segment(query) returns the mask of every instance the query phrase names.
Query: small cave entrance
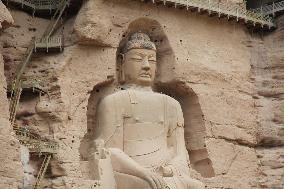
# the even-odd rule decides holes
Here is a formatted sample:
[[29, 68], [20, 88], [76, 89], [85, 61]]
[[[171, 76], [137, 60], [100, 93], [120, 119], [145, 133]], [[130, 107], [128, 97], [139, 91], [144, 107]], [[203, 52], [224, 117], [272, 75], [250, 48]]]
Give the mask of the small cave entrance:
[[204, 177], [208, 178], [209, 177], [214, 177], [215, 175], [211, 160], [210, 160], [208, 152], [206, 146], [205, 142], [206, 132], [205, 123], [203, 118], [203, 114], [197, 96], [192, 89], [187, 86], [182, 82], [178, 81], [171, 81], [173, 82], [165, 83], [157, 82], [155, 85], [155, 91], [161, 93], [165, 94], [175, 99], [180, 103], [183, 113], [184, 118], [185, 140], [186, 147], [188, 152], [191, 166]]

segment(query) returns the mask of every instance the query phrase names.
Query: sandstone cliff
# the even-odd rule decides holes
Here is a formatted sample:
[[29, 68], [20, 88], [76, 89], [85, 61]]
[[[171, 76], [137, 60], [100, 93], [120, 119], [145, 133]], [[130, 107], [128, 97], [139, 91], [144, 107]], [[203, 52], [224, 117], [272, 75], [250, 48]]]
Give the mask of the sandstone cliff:
[[284, 188], [283, 166], [284, 167], [283, 161], [284, 147], [284, 137], [283, 133], [284, 129], [283, 120], [284, 111], [283, 92], [284, 91], [283, 84], [283, 63], [284, 49], [283, 36], [284, 16], [280, 16], [276, 19], [278, 27], [274, 32], [266, 34], [263, 41], [258, 41], [255, 45], [252, 54], [252, 65], [253, 77], [256, 88], [256, 96], [257, 102], [256, 107], [259, 111], [258, 120], [257, 142], [256, 152], [259, 159], [260, 173], [260, 187], [265, 188]]
[[[34, 92], [31, 87], [24, 90], [16, 117], [16, 124], [26, 125], [34, 132], [46, 139], [55, 139], [60, 145], [58, 154], [54, 157], [41, 187], [58, 189], [69, 188], [90, 188], [96, 184], [89, 173], [88, 160], [85, 154], [89, 150], [87, 142], [88, 134], [94, 132], [96, 104], [99, 98], [112, 91], [112, 83], [116, 76], [116, 53], [129, 34], [134, 31], [147, 31], [158, 46], [159, 73], [156, 83], [157, 90], [172, 96], [181, 103], [184, 113], [186, 128], [186, 138], [192, 165], [192, 176], [203, 181], [208, 188], [284, 188], [283, 171], [283, 81], [283, 17], [278, 18], [278, 29], [262, 38], [259, 34], [251, 34], [245, 26], [238, 23], [169, 7], [136, 1], [116, 0], [98, 0], [94, 1], [85, 1], [77, 15], [67, 17], [56, 33], [64, 32], [65, 40], [65, 48], [63, 53], [46, 53], [36, 54], [24, 74], [24, 85], [31, 86], [35, 83], [42, 92]], [[17, 66], [22, 59], [32, 37], [41, 35], [50, 21], [46, 18], [33, 17], [21, 10], [11, 9], [10, 13], [0, 2], [0, 22], [4, 29], [0, 36], [0, 54], [4, 55], [0, 60], [0, 99], [1, 113], [0, 122], [1, 126], [0, 143], [4, 153], [0, 152], [1, 178], [0, 188], [13, 188], [22, 187], [25, 179], [25, 186], [32, 186], [42, 160], [38, 157], [30, 157], [24, 172], [21, 165], [20, 154], [22, 159], [27, 157], [25, 151], [19, 152], [20, 146], [13, 136], [12, 129], [9, 125], [8, 118], [9, 113], [6, 86], [10, 86]], [[8, 23], [13, 23], [14, 18], [14, 26], [7, 29]]]
[[[6, 79], [4, 75], [4, 63], [2, 53], [2, 44], [0, 41], [0, 108], [0, 144], [1, 148], [0, 159], [0, 175], [1, 179], [0, 184], [0, 188], [17, 188], [21, 183], [21, 179], [23, 175], [23, 171], [20, 160], [20, 143], [16, 140], [15, 135], [12, 130], [11, 124], [9, 122], [9, 112], [7, 95], [6, 90], [7, 88]], [[10, 13], [0, 1], [0, 36], [3, 31], [3, 29], [8, 27], [13, 23], [13, 19]]]

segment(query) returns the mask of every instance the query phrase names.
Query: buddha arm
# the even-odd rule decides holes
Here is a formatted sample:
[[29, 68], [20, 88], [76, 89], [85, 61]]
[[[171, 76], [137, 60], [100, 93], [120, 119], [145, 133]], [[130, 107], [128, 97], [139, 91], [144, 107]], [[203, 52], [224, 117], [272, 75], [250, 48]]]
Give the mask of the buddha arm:
[[121, 150], [117, 148], [109, 148], [109, 150], [111, 153], [111, 158], [112, 164], [114, 171], [134, 176], [141, 178], [144, 178], [145, 176], [144, 171], [145, 173], [145, 169], [132, 159]]
[[188, 161], [189, 163], [188, 157], [188, 153], [186, 149], [184, 135], [184, 123], [183, 114], [179, 103], [175, 101], [175, 107], [176, 113], [175, 111], [176, 116], [170, 123], [168, 135], [168, 144], [173, 148], [174, 154], [174, 155], [169, 164], [174, 174], [181, 174], [181, 173], [185, 174], [189, 174]]
[[[136, 176], [141, 178], [142, 167], [133, 160], [128, 156], [120, 149], [123, 145], [123, 139], [117, 134], [118, 130], [123, 126], [123, 115], [116, 106], [118, 105], [113, 96], [105, 98], [99, 103], [96, 116], [97, 116], [96, 132], [96, 139], [103, 139], [105, 143], [105, 147], [107, 147], [111, 153], [111, 157], [113, 169], [118, 172]], [[118, 146], [113, 146], [113, 145], [108, 143], [114, 143]]]
[[172, 167], [174, 173], [179, 174], [184, 173], [189, 174], [188, 169], [188, 156], [186, 148], [185, 149], [184, 134], [183, 127], [177, 127], [173, 132], [170, 140], [172, 140], [174, 144], [173, 146], [175, 155], [169, 163], [173, 168]]

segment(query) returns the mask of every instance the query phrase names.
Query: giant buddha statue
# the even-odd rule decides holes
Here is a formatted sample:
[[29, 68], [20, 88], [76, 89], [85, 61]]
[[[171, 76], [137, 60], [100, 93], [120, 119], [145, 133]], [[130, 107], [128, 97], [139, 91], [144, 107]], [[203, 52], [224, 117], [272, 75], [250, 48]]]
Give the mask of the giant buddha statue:
[[152, 88], [157, 66], [156, 57], [156, 47], [147, 34], [138, 32], [131, 35], [121, 53], [120, 77], [121, 90], [105, 97], [100, 102], [97, 109], [96, 140], [104, 140], [104, 146], [110, 153], [111, 162], [115, 177], [115, 181], [118, 189], [201, 189], [205, 187], [200, 181], [190, 178], [188, 153], [185, 146], [184, 133], [184, 122], [182, 110], [178, 101], [166, 95], [154, 92]]

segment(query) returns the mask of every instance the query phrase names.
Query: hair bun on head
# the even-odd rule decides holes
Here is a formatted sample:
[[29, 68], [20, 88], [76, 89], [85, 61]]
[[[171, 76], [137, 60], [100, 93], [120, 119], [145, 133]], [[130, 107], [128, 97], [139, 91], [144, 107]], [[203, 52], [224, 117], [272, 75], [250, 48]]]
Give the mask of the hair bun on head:
[[150, 38], [147, 34], [140, 32], [136, 32], [131, 35], [123, 50], [123, 53], [125, 53], [132, 49], [144, 49], [155, 50], [156, 52], [156, 47], [154, 43], [150, 40]]

